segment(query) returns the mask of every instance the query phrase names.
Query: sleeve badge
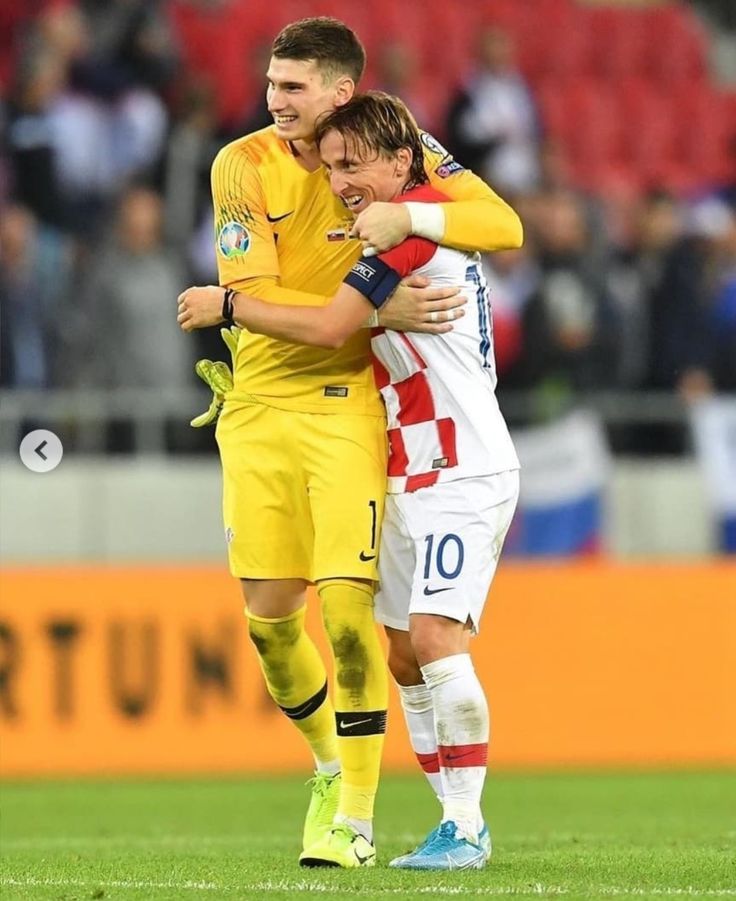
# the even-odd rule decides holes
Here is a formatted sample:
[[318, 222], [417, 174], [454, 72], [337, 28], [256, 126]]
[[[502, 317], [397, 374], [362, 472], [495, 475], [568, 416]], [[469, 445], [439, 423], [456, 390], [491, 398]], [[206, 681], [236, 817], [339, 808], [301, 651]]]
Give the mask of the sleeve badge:
[[443, 160], [452, 158], [449, 152], [433, 136], [426, 132], [421, 132], [421, 140], [425, 147], [431, 152], [441, 157]]
[[227, 259], [232, 259], [243, 256], [247, 253], [250, 247], [251, 240], [249, 232], [241, 223], [234, 221], [227, 221], [220, 229], [217, 238], [217, 247], [219, 252]]

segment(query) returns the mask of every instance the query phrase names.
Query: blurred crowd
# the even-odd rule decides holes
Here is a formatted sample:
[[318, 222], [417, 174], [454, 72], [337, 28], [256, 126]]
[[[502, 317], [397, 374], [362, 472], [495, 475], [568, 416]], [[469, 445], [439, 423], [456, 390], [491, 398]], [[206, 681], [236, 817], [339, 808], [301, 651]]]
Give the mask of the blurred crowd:
[[[216, 151], [228, 140], [269, 123], [263, 93], [270, 34], [253, 32], [248, 0], [160, 0], [0, 0], [0, 75], [3, 152], [0, 168], [0, 382], [3, 388], [152, 387], [195, 384], [191, 364], [200, 355], [223, 355], [216, 330], [185, 337], [175, 325], [175, 297], [187, 284], [216, 282], [209, 193], [209, 168]], [[579, 176], [570, 146], [549, 130], [537, 92], [517, 62], [518, 48], [508, 30], [491, 23], [474, 35], [461, 77], [437, 91], [412, 42], [393, 38], [369, 49], [373, 62], [367, 83], [400, 95], [464, 165], [478, 172], [521, 213], [527, 239], [522, 250], [491, 255], [484, 261], [492, 292], [497, 363], [504, 387], [563, 392], [601, 389], [673, 391], [689, 397], [736, 389], [736, 147], [717, 174], [660, 184], [615, 177], [599, 192]], [[324, 10], [317, 4], [290, 4], [291, 18]], [[248, 53], [239, 55], [238, 33], [249, 28]], [[585, 136], [586, 119], [576, 129]]]

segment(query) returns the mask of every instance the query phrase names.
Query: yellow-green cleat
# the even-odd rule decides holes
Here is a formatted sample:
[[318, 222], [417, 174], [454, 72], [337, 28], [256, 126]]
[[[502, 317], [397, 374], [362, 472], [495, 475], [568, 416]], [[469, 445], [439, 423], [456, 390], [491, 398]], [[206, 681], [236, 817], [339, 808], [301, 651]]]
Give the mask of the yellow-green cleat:
[[303, 834], [303, 849], [309, 848], [326, 835], [330, 829], [338, 807], [341, 779], [341, 774], [331, 775], [320, 773], [315, 773], [314, 777], [306, 783], [311, 786], [311, 798], [304, 825]]
[[344, 868], [371, 867], [375, 865], [376, 856], [375, 847], [362, 835], [347, 824], [339, 823], [332, 826], [328, 833], [303, 852], [299, 859], [300, 865], [306, 867], [339, 867]]

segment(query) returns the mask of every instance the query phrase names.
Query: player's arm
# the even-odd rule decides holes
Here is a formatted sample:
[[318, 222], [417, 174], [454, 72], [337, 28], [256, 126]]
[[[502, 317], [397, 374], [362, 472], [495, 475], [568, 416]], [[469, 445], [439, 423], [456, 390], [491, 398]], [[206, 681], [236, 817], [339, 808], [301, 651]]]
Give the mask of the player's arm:
[[[197, 327], [196, 323], [207, 306], [204, 315], [230, 318], [250, 331], [290, 342], [335, 349], [341, 347], [349, 337], [365, 324], [366, 320], [383, 308], [398, 286], [402, 277], [428, 260], [430, 242], [412, 239], [387, 255], [359, 260], [348, 273], [335, 295], [325, 306], [295, 306], [270, 303], [240, 292], [225, 298], [221, 289], [214, 286], [191, 288], [180, 294], [178, 320], [185, 332]], [[463, 315], [463, 309], [450, 309], [446, 312], [434, 311], [422, 331], [437, 334], [452, 330], [450, 320]]]
[[382, 303], [376, 304], [350, 284], [344, 282], [326, 307], [303, 306], [297, 307], [269, 303], [244, 295], [238, 295], [233, 306], [233, 320], [250, 331], [293, 343], [335, 349], [341, 347], [350, 336], [360, 329], [375, 310], [379, 309]]
[[277, 303], [323, 304], [329, 299], [322, 295], [281, 287], [279, 263], [273, 229], [267, 218], [267, 208], [263, 186], [256, 166], [237, 144], [230, 144], [220, 151], [212, 166], [211, 183], [214, 212], [217, 266], [220, 285]]
[[[460, 294], [460, 288], [452, 286], [431, 286], [428, 279], [418, 276], [411, 276], [401, 282], [389, 300], [378, 310], [376, 323], [375, 309], [363, 323], [363, 327], [377, 325], [399, 331], [435, 334], [447, 331], [440, 324], [464, 314], [461, 308], [467, 304], [467, 298]], [[218, 325], [232, 318], [240, 325], [256, 332], [238, 319], [234, 309], [242, 310], [244, 301], [255, 302], [258, 298], [218, 286], [192, 286], [179, 295], [177, 320], [183, 330], [189, 332], [196, 329]], [[262, 305], [283, 307], [297, 313], [301, 310], [333, 309], [328, 298], [326, 306], [286, 305], [267, 303]], [[311, 311], [310, 316], [318, 315]], [[331, 346], [329, 342], [323, 346]]]
[[352, 233], [377, 251], [384, 251], [400, 243], [409, 234], [423, 237], [442, 245], [468, 251], [488, 252], [520, 247], [523, 242], [523, 231], [520, 219], [513, 209], [476, 175], [463, 167], [433, 138], [424, 131], [422, 137], [425, 156], [425, 168], [432, 185], [450, 198], [450, 202], [432, 203], [407, 202], [402, 204], [374, 203], [358, 215]]

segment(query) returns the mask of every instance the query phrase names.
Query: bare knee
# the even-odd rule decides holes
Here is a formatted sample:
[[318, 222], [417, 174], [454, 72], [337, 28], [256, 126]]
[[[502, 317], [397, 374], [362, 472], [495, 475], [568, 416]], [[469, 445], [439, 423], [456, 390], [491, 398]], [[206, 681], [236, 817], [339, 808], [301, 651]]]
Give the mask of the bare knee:
[[299, 579], [258, 580], [250, 580], [242, 579], [241, 584], [247, 610], [252, 615], [269, 619], [273, 619], [290, 615], [305, 605], [306, 601], [306, 581]]
[[469, 653], [470, 623], [465, 624], [442, 616], [426, 614], [415, 614], [410, 617], [410, 642], [419, 667], [455, 654]]
[[401, 686], [419, 685], [424, 681], [411, 644], [410, 633], [386, 627], [386, 632], [389, 642], [388, 666], [394, 680]]

